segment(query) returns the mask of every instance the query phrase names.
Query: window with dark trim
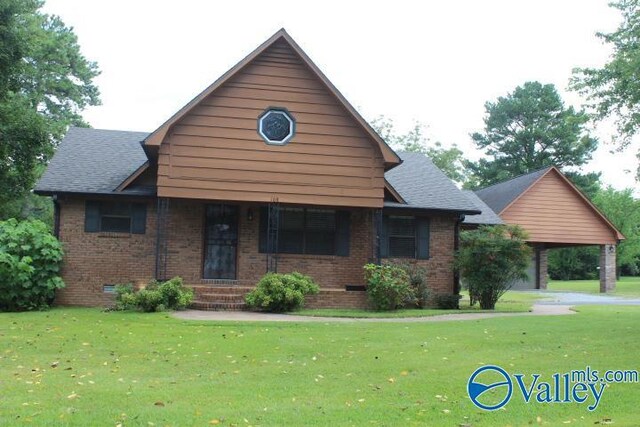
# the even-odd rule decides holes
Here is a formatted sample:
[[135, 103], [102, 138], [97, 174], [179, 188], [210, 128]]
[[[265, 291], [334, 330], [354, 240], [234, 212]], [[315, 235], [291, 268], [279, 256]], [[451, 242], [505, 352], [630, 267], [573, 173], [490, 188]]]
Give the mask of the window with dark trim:
[[121, 233], [144, 234], [146, 230], [146, 204], [142, 203], [138, 203], [114, 201], [87, 201], [85, 205], [85, 232], [104, 232]]
[[428, 218], [421, 217], [394, 215], [385, 215], [383, 218], [383, 226], [381, 240], [381, 256], [387, 258], [402, 258], [425, 259], [429, 259], [429, 243], [430, 235]]
[[[293, 207], [281, 208], [278, 227], [278, 253], [289, 254], [331, 255], [348, 256], [350, 243], [350, 213], [346, 211], [339, 211], [328, 209]], [[267, 246], [266, 242], [268, 218], [268, 210], [265, 206], [260, 212], [260, 252], [266, 252]]]

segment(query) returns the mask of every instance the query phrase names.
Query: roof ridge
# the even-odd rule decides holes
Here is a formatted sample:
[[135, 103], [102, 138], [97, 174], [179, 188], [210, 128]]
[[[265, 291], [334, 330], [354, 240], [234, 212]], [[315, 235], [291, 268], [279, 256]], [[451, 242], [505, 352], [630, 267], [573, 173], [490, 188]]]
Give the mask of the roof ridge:
[[548, 170], [554, 168], [559, 169], [554, 165], [550, 165], [552, 166], [548, 166], [537, 169], [530, 172], [524, 173], [521, 174], [511, 178], [503, 180], [485, 187], [474, 190], [470, 190], [475, 192], [485, 190], [498, 185], [504, 184], [519, 178], [534, 174], [539, 172]]

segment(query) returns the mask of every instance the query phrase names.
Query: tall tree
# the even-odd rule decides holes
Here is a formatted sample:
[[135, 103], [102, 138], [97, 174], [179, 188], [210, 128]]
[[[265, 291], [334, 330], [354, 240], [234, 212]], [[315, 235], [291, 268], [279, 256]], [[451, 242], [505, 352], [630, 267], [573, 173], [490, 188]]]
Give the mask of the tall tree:
[[[598, 121], [612, 116], [616, 122], [618, 135], [616, 139], [619, 150], [626, 148], [640, 129], [640, 0], [620, 0], [609, 4], [620, 12], [622, 16], [622, 21], [617, 30], [611, 33], [595, 33], [598, 37], [613, 48], [613, 53], [608, 62], [601, 68], [575, 68], [570, 87], [587, 97], [588, 103]], [[640, 180], [640, 166], [637, 171], [636, 178]], [[636, 154], [640, 161], [640, 151]]]
[[35, 0], [3, 0], [0, 4], [0, 183], [0, 219], [18, 215], [20, 210], [18, 200], [27, 196], [44, 164], [50, 157], [57, 143], [69, 125], [87, 126], [80, 114], [86, 106], [99, 104], [99, 91], [92, 81], [99, 74], [96, 63], [87, 60], [81, 53], [75, 34], [57, 17], [40, 12], [43, 2]]
[[618, 269], [625, 267], [628, 271], [636, 274], [640, 273], [640, 200], [634, 198], [632, 189], [619, 190], [609, 187], [597, 193], [594, 202], [626, 238], [618, 246], [616, 260]]
[[399, 133], [395, 128], [393, 121], [383, 116], [380, 116], [371, 121], [371, 125], [382, 138], [393, 148], [400, 151], [423, 153], [430, 157], [434, 164], [446, 174], [452, 180], [459, 183], [463, 183], [466, 179], [465, 160], [463, 156], [463, 152], [454, 143], [450, 148], [445, 148], [441, 142], [431, 142], [426, 135], [426, 127], [423, 123], [416, 122], [413, 128], [404, 134]]
[[482, 187], [545, 167], [554, 165], [560, 168], [580, 166], [588, 161], [597, 147], [597, 140], [589, 135], [585, 127], [589, 119], [588, 115], [582, 111], [575, 111], [573, 107], [566, 108], [554, 85], [535, 82], [527, 82], [504, 97], [500, 97], [494, 102], [486, 102], [485, 107], [486, 113], [484, 131], [472, 134], [472, 138], [477, 148], [484, 151], [489, 157], [476, 163], [469, 162], [467, 166], [472, 174], [469, 187], [475, 188]]

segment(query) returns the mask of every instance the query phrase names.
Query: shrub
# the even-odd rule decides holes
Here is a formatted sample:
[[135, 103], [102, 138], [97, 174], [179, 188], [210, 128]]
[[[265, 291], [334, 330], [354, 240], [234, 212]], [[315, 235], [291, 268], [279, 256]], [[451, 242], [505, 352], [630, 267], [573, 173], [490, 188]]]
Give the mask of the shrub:
[[409, 282], [414, 291], [415, 297], [415, 302], [416, 306], [423, 309], [427, 307], [431, 292], [427, 285], [427, 270], [425, 267], [415, 264], [407, 263], [397, 264], [401, 268], [406, 272], [409, 277]]
[[459, 300], [461, 299], [461, 295], [451, 294], [449, 295], [439, 295], [435, 298], [436, 306], [440, 309], [459, 309]]
[[128, 310], [136, 308], [136, 297], [134, 293], [133, 285], [129, 283], [130, 284], [119, 284], [115, 286], [116, 303], [115, 308], [117, 310]]
[[476, 230], [460, 233], [461, 247], [457, 255], [456, 263], [472, 298], [478, 300], [482, 309], [494, 309], [497, 301], [511, 286], [515, 280], [523, 280], [527, 278], [526, 271], [530, 263], [531, 249], [526, 243], [526, 234], [523, 229], [517, 226], [483, 226]]
[[144, 312], [154, 312], [167, 310], [180, 310], [184, 309], [190, 305], [193, 299], [193, 290], [184, 286], [181, 277], [175, 277], [167, 281], [163, 282], [151, 281], [145, 288], [135, 292], [131, 284], [125, 284], [117, 285], [115, 289], [116, 295], [116, 309], [121, 310], [138, 309]]
[[43, 309], [49, 307], [53, 302], [56, 290], [64, 287], [64, 283], [60, 277], [59, 272], [63, 256], [62, 245], [50, 232], [47, 226], [42, 221], [36, 220], [19, 222], [13, 218], [6, 221], [0, 221], [0, 311], [18, 311]]
[[314, 282], [312, 278], [296, 272], [288, 274], [268, 273], [263, 276], [258, 283], [255, 289], [248, 293], [245, 297], [245, 301], [248, 306], [252, 308], [270, 312], [285, 312], [294, 310], [303, 306], [305, 296], [311, 294], [317, 294], [319, 291], [319, 286]]
[[375, 309], [380, 310], [395, 310], [409, 304], [414, 304], [416, 299], [414, 290], [410, 284], [410, 277], [404, 269], [398, 266], [392, 265], [381, 265], [367, 264], [364, 266], [365, 274], [365, 279], [367, 283], [367, 293], [370, 300]]

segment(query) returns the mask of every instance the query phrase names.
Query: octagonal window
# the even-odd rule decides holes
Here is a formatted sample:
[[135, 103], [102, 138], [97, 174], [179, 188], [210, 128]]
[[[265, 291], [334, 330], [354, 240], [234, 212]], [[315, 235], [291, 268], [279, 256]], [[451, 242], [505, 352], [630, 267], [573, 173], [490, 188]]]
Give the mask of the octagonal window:
[[258, 117], [258, 132], [267, 144], [279, 145], [283, 145], [289, 142], [295, 133], [295, 121], [288, 111], [283, 108], [269, 108]]

